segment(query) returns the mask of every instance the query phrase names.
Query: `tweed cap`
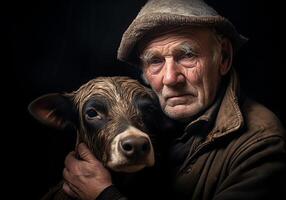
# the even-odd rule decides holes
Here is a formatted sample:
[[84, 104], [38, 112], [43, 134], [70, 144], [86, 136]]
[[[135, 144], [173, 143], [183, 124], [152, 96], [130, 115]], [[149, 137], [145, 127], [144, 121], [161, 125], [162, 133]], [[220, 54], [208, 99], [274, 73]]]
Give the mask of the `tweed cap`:
[[137, 16], [129, 26], [123, 35], [118, 50], [117, 58], [132, 65], [138, 64], [138, 56], [136, 50], [136, 46], [138, 42], [148, 35], [156, 32], [169, 29], [167, 28], [189, 26], [195, 26], [214, 27], [219, 32], [230, 39], [233, 45], [235, 50], [239, 49], [248, 39], [238, 33], [232, 23], [227, 19], [219, 14], [202, 0], [149, 0], [141, 9]]

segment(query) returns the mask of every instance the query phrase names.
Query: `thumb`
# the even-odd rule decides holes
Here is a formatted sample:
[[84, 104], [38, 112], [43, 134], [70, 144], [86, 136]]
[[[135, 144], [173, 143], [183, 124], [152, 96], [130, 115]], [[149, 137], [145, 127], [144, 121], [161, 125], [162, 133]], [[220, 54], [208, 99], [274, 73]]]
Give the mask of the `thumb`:
[[85, 161], [90, 162], [98, 161], [95, 157], [91, 151], [87, 146], [85, 143], [80, 143], [77, 148], [78, 153], [80, 158]]

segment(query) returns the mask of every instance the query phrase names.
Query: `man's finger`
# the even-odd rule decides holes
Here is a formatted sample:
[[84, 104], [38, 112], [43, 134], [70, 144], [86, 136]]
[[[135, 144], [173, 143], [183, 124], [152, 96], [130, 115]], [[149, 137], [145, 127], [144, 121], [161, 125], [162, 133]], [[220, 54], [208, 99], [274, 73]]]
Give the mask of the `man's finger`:
[[94, 162], [98, 161], [99, 162], [94, 156], [92, 152], [90, 150], [86, 145], [87, 144], [81, 143], [78, 146], [78, 151], [80, 158], [84, 160], [85, 161], [90, 162]]
[[69, 182], [64, 182], [62, 189], [63, 189], [66, 194], [73, 198], [77, 198], [78, 196], [71, 188], [68, 183]]
[[80, 161], [75, 157], [76, 153], [73, 151], [69, 153], [66, 157], [64, 162], [65, 166], [66, 167], [68, 171], [72, 171], [75, 175], [76, 174], [78, 170], [77, 167], [78, 165], [76, 164]]
[[63, 173], [63, 178], [67, 181], [69, 182], [72, 181], [71, 178], [71, 176], [68, 171], [67, 168], [64, 168]]

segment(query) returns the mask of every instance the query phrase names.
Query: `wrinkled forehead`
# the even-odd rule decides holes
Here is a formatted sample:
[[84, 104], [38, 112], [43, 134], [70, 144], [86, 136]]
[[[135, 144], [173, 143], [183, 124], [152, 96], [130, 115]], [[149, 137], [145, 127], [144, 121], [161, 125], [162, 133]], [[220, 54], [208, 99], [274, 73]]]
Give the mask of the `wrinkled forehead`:
[[189, 41], [193, 43], [200, 43], [200, 41], [204, 41], [209, 38], [216, 34], [214, 29], [209, 27], [192, 26], [188, 26], [186, 27], [176, 27], [166, 30], [157, 31], [149, 34], [149, 35], [143, 38], [139, 43], [137, 48], [138, 50], [139, 55], [142, 55], [145, 51], [157, 46], [158, 44], [163, 45], [173, 40], [180, 40]]

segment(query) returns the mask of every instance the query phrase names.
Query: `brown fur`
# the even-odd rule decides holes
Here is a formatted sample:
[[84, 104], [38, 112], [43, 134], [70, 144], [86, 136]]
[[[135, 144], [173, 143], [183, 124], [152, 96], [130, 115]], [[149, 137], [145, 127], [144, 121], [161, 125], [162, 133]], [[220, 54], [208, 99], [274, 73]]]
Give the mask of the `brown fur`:
[[[76, 127], [78, 136], [77, 143], [82, 142], [86, 143], [88, 147], [92, 150], [96, 157], [106, 165], [109, 158], [108, 152], [110, 152], [110, 144], [114, 137], [124, 130], [125, 127], [131, 126], [135, 127], [141, 131], [146, 132], [148, 128], [145, 125], [142, 116], [142, 110], [139, 110], [134, 101], [138, 98], [146, 98], [154, 100], [155, 96], [151, 90], [145, 87], [135, 80], [125, 77], [99, 77], [92, 80], [83, 85], [77, 90], [70, 93], [66, 93], [62, 95], [56, 94], [48, 95], [39, 98], [32, 102], [29, 107], [30, 112], [34, 117], [47, 124], [63, 128], [68, 124], [72, 124]], [[94, 132], [86, 124], [85, 114], [83, 110], [85, 106], [92, 98], [100, 98], [107, 107], [107, 113], [105, 113], [105, 121], [103, 125]], [[62, 190], [62, 182], [50, 190], [43, 198], [44, 200], [51, 199], [70, 199]], [[67, 108], [63, 105], [66, 100], [70, 102], [74, 110], [73, 114], [63, 115], [58, 113], [65, 113]], [[76, 114], [77, 116], [75, 121], [73, 117], [69, 116]]]
[[[118, 123], [122, 123], [122, 120], [131, 125], [134, 124], [140, 128], [144, 128], [142, 120], [137, 117], [141, 114], [134, 106], [132, 101], [137, 97], [141, 96], [142, 97], [146, 96], [155, 97], [151, 90], [147, 88], [142, 85], [137, 81], [126, 77], [99, 77], [92, 80], [80, 87], [77, 91], [73, 92], [73, 96], [74, 102], [79, 112], [83, 110], [83, 106], [91, 97], [96, 96], [104, 97], [108, 102], [108, 104], [112, 109], [109, 110], [109, 114], [110, 118], [114, 119], [112, 122], [107, 124], [105, 129], [102, 130], [98, 137], [94, 138], [88, 138], [84, 124], [81, 124], [79, 132], [80, 141], [81, 140], [87, 144], [89, 148], [91, 148], [96, 155], [102, 156], [101, 160], [105, 163], [108, 156], [104, 153], [108, 152], [106, 148], [108, 148], [106, 142], [111, 140], [114, 136], [119, 125]], [[104, 147], [99, 148], [93, 144], [96, 140], [101, 145]], [[80, 122], [83, 123], [83, 116], [81, 113], [80, 118]]]

